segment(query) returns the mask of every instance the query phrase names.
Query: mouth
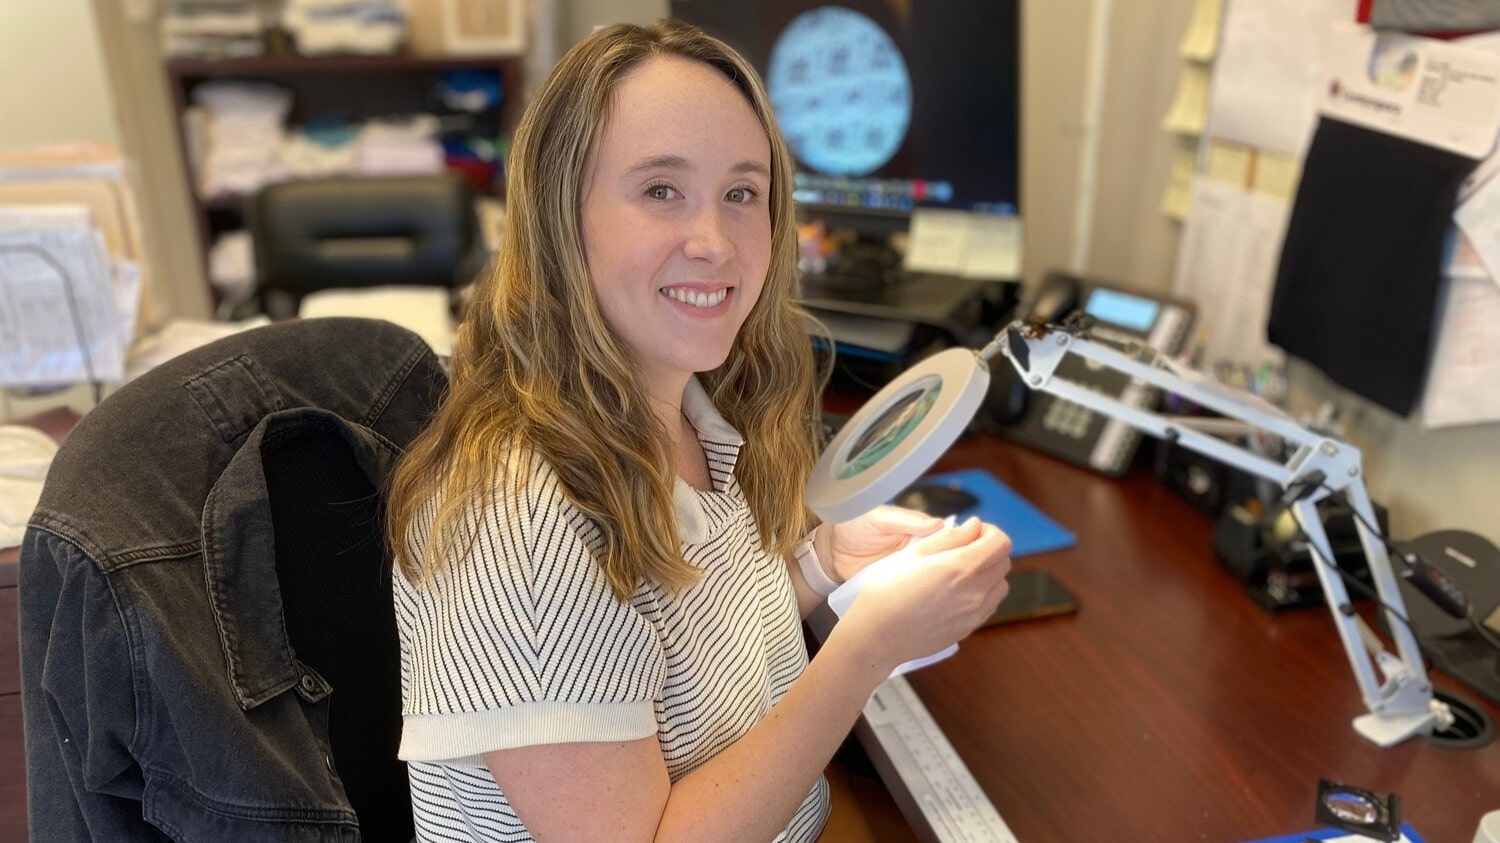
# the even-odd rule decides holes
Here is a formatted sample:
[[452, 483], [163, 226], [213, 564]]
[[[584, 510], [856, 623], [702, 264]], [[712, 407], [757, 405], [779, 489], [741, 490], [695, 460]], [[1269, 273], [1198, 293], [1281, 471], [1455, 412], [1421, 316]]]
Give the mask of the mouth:
[[723, 288], [708, 292], [681, 287], [669, 287], [662, 290], [663, 294], [673, 301], [695, 308], [708, 309], [718, 306], [726, 300], [730, 288]]

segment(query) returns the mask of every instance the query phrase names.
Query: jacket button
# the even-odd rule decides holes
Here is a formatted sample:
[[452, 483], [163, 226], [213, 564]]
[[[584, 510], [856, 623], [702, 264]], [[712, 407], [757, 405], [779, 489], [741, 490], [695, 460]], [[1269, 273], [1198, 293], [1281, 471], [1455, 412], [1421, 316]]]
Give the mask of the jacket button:
[[303, 674], [300, 680], [300, 683], [303, 689], [310, 694], [315, 694], [318, 690], [318, 684], [316, 679], [310, 674]]

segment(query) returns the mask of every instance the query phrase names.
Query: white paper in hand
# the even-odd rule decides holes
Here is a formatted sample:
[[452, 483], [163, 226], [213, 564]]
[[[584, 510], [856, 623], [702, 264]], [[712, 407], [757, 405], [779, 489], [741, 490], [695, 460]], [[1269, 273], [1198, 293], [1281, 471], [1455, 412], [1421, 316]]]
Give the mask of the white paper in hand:
[[[910, 541], [901, 549], [869, 565], [840, 586], [827, 598], [829, 606], [841, 618], [852, 605], [859, 592], [869, 584], [886, 580], [896, 575], [908, 565], [921, 564], [916, 555], [917, 550], [931, 535]], [[955, 643], [935, 653], [902, 663], [890, 674], [894, 677], [946, 659], [957, 652], [959, 646]], [[945, 529], [951, 529], [956, 523], [955, 517], [949, 516], [945, 521]]]

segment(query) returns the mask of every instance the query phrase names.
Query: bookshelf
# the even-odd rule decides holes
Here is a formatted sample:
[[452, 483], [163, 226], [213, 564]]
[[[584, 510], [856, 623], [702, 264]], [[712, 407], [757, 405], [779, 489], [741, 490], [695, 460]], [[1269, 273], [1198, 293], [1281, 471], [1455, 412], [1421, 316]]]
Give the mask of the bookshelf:
[[[331, 120], [355, 125], [375, 118], [434, 113], [432, 93], [446, 72], [460, 70], [497, 71], [503, 92], [499, 113], [498, 135], [505, 138], [515, 125], [522, 107], [523, 56], [355, 55], [305, 56], [279, 51], [260, 56], [219, 59], [169, 58], [164, 64], [190, 196], [190, 201], [207, 276], [210, 250], [218, 236], [243, 227], [246, 194], [202, 196], [187, 118], [197, 86], [221, 80], [271, 83], [292, 93], [292, 107], [285, 124], [290, 128]], [[493, 185], [489, 192], [499, 194], [500, 188]]]

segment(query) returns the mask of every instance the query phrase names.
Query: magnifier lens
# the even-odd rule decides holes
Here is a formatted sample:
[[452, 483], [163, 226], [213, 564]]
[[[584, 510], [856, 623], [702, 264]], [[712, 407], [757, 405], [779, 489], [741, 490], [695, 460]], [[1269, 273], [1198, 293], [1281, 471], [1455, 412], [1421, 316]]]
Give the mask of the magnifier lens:
[[1349, 823], [1370, 824], [1376, 823], [1380, 818], [1380, 811], [1376, 804], [1366, 796], [1346, 791], [1331, 791], [1324, 795], [1324, 803], [1331, 812], [1341, 820]]
[[941, 388], [941, 379], [934, 375], [916, 382], [867, 426], [850, 448], [846, 460], [837, 473], [837, 479], [844, 480], [856, 476], [875, 464], [897, 447], [921, 424], [936, 402]]

